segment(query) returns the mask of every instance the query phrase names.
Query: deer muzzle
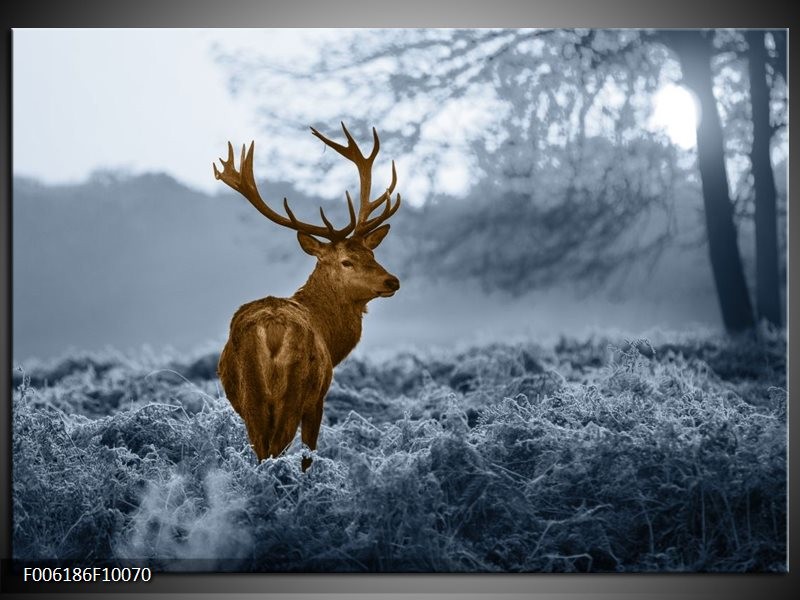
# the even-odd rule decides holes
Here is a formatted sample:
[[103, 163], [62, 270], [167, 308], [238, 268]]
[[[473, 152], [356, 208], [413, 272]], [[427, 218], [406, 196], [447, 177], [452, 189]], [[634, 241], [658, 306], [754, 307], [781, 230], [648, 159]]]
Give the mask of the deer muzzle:
[[393, 296], [396, 291], [400, 288], [400, 283], [398, 278], [392, 275], [391, 275], [385, 279], [383, 283], [384, 289], [379, 292], [379, 297], [389, 297]]

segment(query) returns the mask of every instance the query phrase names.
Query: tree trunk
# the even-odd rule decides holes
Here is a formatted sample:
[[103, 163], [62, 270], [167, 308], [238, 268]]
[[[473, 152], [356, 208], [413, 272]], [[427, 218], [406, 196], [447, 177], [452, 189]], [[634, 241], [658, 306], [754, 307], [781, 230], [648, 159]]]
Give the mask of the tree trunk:
[[753, 133], [751, 160], [755, 194], [756, 271], [756, 304], [758, 317], [778, 326], [782, 325], [778, 261], [777, 218], [776, 211], [776, 190], [770, 154], [771, 131], [769, 108], [770, 94], [767, 85], [765, 64], [767, 59], [763, 32], [751, 30], [746, 33], [746, 39], [750, 49], [748, 55]]
[[774, 66], [776, 73], [781, 75], [784, 81], [788, 83], [786, 70], [787, 68], [787, 36], [785, 28], [784, 30], [772, 30], [771, 32], [775, 45], [775, 50], [776, 58], [770, 63]]
[[665, 41], [676, 53], [680, 61], [685, 83], [696, 95], [700, 104], [701, 113], [697, 129], [697, 143], [698, 165], [701, 178], [710, 258], [724, 325], [729, 333], [740, 332], [754, 327], [753, 311], [742, 266], [725, 168], [723, 138], [720, 118], [714, 96], [711, 63], [712, 50], [710, 42], [701, 31], [675, 30], [662, 33]]

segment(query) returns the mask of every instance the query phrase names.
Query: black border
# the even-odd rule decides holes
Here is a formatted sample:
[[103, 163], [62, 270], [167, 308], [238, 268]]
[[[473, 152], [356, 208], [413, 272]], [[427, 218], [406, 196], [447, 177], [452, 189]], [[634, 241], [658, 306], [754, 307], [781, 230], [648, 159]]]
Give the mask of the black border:
[[[12, 28], [37, 27], [452, 27], [727, 27], [790, 28], [793, 23], [786, 3], [774, 1], [747, 2], [679, 0], [660, 1], [630, 0], [359, 0], [141, 0], [125, 2], [59, 0], [12, 2], [2, 8], [3, 39], [0, 45], [0, 69], [7, 86], [2, 94], [0, 128], [5, 160], [0, 160], [2, 231], [0, 247], [0, 276], [6, 284], [0, 298], [7, 332], [0, 344], [0, 388], [4, 402], [0, 414], [0, 518], [4, 532], [0, 539], [0, 559], [10, 557], [10, 481], [11, 253], [11, 102]], [[273, 597], [291, 594], [291, 598], [323, 598], [334, 595], [368, 594], [372, 597], [463, 597], [469, 594], [492, 597], [502, 594], [507, 598], [618, 598], [622, 595], [635, 598], [788, 598], [800, 566], [790, 544], [789, 575], [533, 575], [360, 575], [306, 574], [222, 575], [156, 575], [149, 584], [109, 586], [81, 584], [20, 587], [4, 566], [0, 574], [0, 590], [4, 596], [11, 591], [71, 594], [133, 592], [167, 598], [174, 592], [223, 594], [252, 593]], [[796, 354], [798, 329], [790, 308], [788, 324], [789, 342], [789, 431], [797, 431], [797, 410], [792, 410], [799, 383]], [[796, 255], [799, 211], [789, 209], [789, 298], [798, 298], [798, 278], [792, 276], [792, 257]], [[789, 510], [790, 540], [797, 539], [797, 521]], [[798, 498], [797, 478], [789, 478], [789, 498]], [[794, 135], [790, 135], [790, 163], [792, 173], [797, 162], [792, 151]], [[797, 445], [789, 444], [790, 465], [796, 463]], [[797, 92], [790, 76], [790, 98]], [[796, 54], [790, 43], [791, 58]]]

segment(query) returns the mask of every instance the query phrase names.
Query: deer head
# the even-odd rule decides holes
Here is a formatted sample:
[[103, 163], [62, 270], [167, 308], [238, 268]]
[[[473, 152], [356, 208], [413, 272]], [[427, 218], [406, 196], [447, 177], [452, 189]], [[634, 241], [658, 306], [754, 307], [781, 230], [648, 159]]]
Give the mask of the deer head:
[[[239, 171], [235, 169], [233, 147], [228, 143], [228, 160], [220, 159], [223, 168], [221, 172], [213, 165], [215, 177], [244, 196], [259, 212], [273, 222], [296, 231], [299, 244], [305, 252], [316, 257], [318, 262], [312, 277], [340, 298], [357, 303], [365, 303], [374, 298], [392, 296], [399, 288], [399, 280], [384, 269], [375, 259], [373, 252], [389, 231], [390, 225], [386, 222], [399, 208], [401, 201], [399, 192], [393, 204], [391, 196], [397, 182], [395, 164], [392, 160], [392, 182], [381, 195], [371, 200], [372, 167], [380, 147], [378, 135], [373, 127], [374, 144], [371, 152], [366, 158], [342, 122], [342, 128], [347, 140], [347, 147], [329, 139], [312, 127], [312, 133], [330, 147], [356, 165], [360, 181], [359, 211], [356, 215], [349, 191], [345, 192], [350, 218], [349, 224], [339, 230], [335, 228], [320, 207], [320, 214], [323, 226], [300, 222], [292, 212], [285, 197], [283, 203], [285, 216], [273, 210], [261, 198], [254, 179], [253, 166], [254, 141], [247, 150], [242, 146]], [[383, 210], [375, 216], [371, 216], [382, 206]]]

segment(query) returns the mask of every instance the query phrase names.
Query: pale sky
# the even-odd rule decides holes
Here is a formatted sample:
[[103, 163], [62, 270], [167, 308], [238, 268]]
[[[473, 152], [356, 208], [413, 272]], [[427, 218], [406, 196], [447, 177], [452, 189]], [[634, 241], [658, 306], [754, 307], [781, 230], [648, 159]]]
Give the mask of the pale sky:
[[[262, 151], [256, 153], [257, 179], [275, 177], [275, 165], [264, 164], [266, 135], [255, 119], [258, 98], [246, 93], [234, 99], [227, 89], [226, 70], [214, 61], [214, 44], [228, 51], [240, 51], [279, 62], [313, 56], [319, 46], [342, 40], [348, 31], [339, 29], [15, 29], [13, 33], [14, 175], [31, 176], [49, 184], [82, 182], [96, 169], [114, 169], [134, 174], [163, 171], [190, 187], [215, 194], [225, 187], [213, 177], [211, 163], [225, 154], [228, 140], [237, 148], [253, 139]], [[469, 175], [464, 164], [444, 159], [440, 169], [442, 191], [461, 194], [468, 190]], [[404, 181], [404, 199], [418, 205], [429, 193], [424, 178], [409, 178]], [[306, 152], [310, 146], [322, 153], [312, 136], [295, 141], [295, 151]], [[289, 91], [278, 88], [270, 91], [282, 102], [293, 102]], [[308, 177], [294, 173], [285, 179], [308, 186], [314, 186]], [[398, 171], [403, 174], [413, 170], [407, 158], [398, 157]], [[334, 120], [329, 135], [339, 136], [338, 118]], [[321, 117], [328, 106], [316, 105]], [[311, 187], [307, 192], [332, 195]], [[388, 172], [388, 160], [377, 169]], [[282, 152], [288, 156], [291, 148], [283, 147]]]
[[[247, 93], [234, 99], [228, 91], [225, 70], [214, 61], [213, 46], [284, 60], [293, 56], [310, 56], [320, 45], [343, 38], [342, 30], [302, 29], [15, 29], [13, 33], [13, 173], [34, 177], [46, 183], [76, 183], [85, 180], [96, 169], [122, 170], [130, 173], [165, 172], [192, 188], [214, 193], [223, 189], [212, 175], [211, 163], [225, 152], [228, 139], [236, 146], [257, 139], [257, 162], [264, 159], [265, 134], [255, 121], [257, 99]], [[687, 99], [674, 91], [661, 96], [649, 127], [666, 129], [672, 140], [684, 147], [694, 145], [694, 119], [687, 119]], [[459, 195], [469, 190], [470, 174], [463, 157], [442, 155], [437, 178], [439, 191]], [[430, 136], [447, 135], [471, 123], [480, 128], [484, 119], [458, 106], [427, 127]], [[414, 205], [429, 194], [423, 177], [404, 178], [404, 197]], [[397, 156], [400, 175], [415, 171], [407, 158]], [[309, 137], [294, 144], [296, 151], [305, 152], [316, 141]], [[275, 176], [262, 161], [256, 177]], [[274, 88], [272, 100], [290, 92]], [[326, 106], [314, 106], [322, 117]], [[299, 178], [311, 186], [308, 175]]]
[[224, 70], [213, 61], [212, 45], [216, 42], [227, 48], [252, 48], [260, 55], [277, 46], [284, 53], [303, 50], [309, 30], [184, 29], [15, 29], [13, 35], [13, 168], [15, 175], [32, 176], [49, 183], [79, 182], [97, 168], [125, 169], [133, 173], [163, 170], [189, 186], [208, 191], [218, 191], [221, 185], [213, 179], [211, 162], [224, 151], [228, 140], [243, 142], [259, 137], [252, 110], [245, 100], [234, 100], [227, 90]]

